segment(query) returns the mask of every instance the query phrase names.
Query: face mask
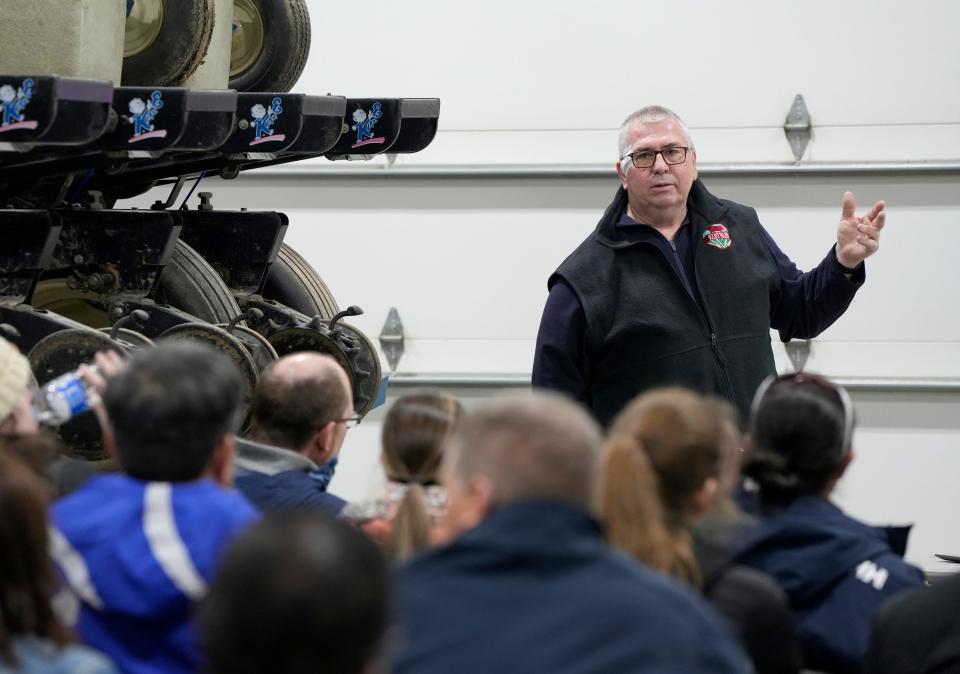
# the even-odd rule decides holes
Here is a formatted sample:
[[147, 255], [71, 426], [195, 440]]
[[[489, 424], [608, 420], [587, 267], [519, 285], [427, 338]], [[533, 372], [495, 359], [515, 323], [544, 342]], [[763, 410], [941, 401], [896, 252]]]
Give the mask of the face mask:
[[338, 461], [338, 457], [333, 457], [317, 468], [308, 473], [309, 477], [315, 481], [321, 491], [326, 491], [334, 475], [336, 466]]

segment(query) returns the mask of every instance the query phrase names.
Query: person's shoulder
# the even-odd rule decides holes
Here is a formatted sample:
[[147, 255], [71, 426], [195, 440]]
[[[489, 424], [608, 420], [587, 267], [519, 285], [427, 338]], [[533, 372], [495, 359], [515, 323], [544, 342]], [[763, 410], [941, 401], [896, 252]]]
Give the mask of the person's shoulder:
[[[58, 525], [64, 521], [79, 515], [86, 521], [92, 512], [99, 512], [102, 517], [117, 515], [125, 505], [135, 508], [141, 507], [144, 483], [120, 474], [103, 474], [92, 477], [74, 491], [56, 500], [51, 506], [51, 517]], [[110, 503], [112, 507], [107, 514], [99, 506], [103, 503]]]
[[99, 652], [82, 645], [70, 645], [62, 649], [58, 671], [64, 674], [119, 674], [119, 671], [112, 661]]
[[31, 636], [17, 638], [14, 642], [14, 651], [19, 661], [17, 672], [24, 674], [117, 674], [118, 670], [111, 660], [101, 653], [83, 645], [75, 644], [60, 647], [49, 640]]
[[202, 511], [209, 520], [215, 519], [244, 524], [259, 517], [259, 513], [246, 496], [235, 488], [226, 487], [206, 478], [195, 482], [185, 483], [172, 483], [173, 498], [180, 510]]

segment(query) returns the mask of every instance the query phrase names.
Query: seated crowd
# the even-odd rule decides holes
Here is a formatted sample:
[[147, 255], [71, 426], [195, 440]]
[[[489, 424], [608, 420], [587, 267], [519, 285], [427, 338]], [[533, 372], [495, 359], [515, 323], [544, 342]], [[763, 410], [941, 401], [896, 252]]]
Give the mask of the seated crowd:
[[465, 410], [455, 398], [435, 390], [401, 396], [386, 411], [380, 440], [385, 492], [368, 502], [348, 503], [328, 491], [347, 430], [355, 422], [349, 377], [332, 358], [314, 353], [284, 356], [264, 372], [251, 400], [249, 438], [236, 437], [243, 421], [243, 384], [228, 358], [199, 343], [167, 343], [138, 351], [126, 361], [100, 354], [98, 371], [85, 374], [103, 399], [97, 413], [119, 473], [98, 472], [62, 456], [56, 439], [39, 429], [31, 414], [32, 378], [27, 360], [0, 338], [0, 673], [6, 672], [375, 674], [389, 672], [643, 673], [960, 672], [960, 641], [951, 603], [960, 579], [923, 588], [923, 573], [903, 561], [906, 530], [865, 525], [833, 506], [829, 496], [853, 459], [854, 411], [845, 390], [814, 374], [771, 377], [758, 391], [745, 435], [727, 403], [678, 388], [646, 392], [623, 409], [606, 434], [578, 403], [544, 392], [501, 398]]

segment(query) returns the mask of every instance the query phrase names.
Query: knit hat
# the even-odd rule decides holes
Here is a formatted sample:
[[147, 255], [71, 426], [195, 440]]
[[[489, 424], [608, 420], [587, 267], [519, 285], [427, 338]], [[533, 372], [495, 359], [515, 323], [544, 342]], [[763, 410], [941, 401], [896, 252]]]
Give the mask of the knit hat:
[[4, 419], [11, 413], [27, 387], [30, 379], [30, 366], [28, 361], [13, 344], [0, 337], [0, 420]]

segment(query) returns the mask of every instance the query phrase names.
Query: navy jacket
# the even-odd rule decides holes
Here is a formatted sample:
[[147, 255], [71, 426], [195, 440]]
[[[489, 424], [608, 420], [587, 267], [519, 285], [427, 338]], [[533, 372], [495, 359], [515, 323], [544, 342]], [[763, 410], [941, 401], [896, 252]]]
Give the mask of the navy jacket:
[[264, 513], [305, 509], [323, 511], [336, 515], [344, 508], [346, 501], [326, 491], [328, 479], [320, 479], [321, 468], [308, 458], [290, 450], [238, 438], [234, 481], [236, 488]]
[[[588, 337], [588, 320], [580, 299], [562, 273], [574, 256], [589, 250], [591, 242], [617, 231], [624, 240], [651, 244], [661, 253], [664, 269], [684, 295], [689, 295], [707, 316], [716, 307], [705, 306], [701, 290], [722, 288], [729, 279], [713, 276], [698, 279], [694, 272], [699, 233], [689, 214], [703, 212], [712, 217], [717, 209], [724, 206], [741, 214], [741, 220], [757, 221], [754, 210], [711, 196], [697, 180], [691, 193], [687, 219], [671, 243], [651, 226], [637, 223], [625, 215], [626, 194], [621, 188], [594, 232], [548, 281], [549, 294], [544, 310], [537, 339], [532, 377], [533, 385], [564, 392], [589, 407], [593, 407], [593, 389], [597, 375], [596, 346], [591, 353]], [[780, 250], [767, 232], [756, 222], [757, 233], [766, 259], [772, 262], [778, 281], [771, 290], [765, 282], [756, 284], [750, 297], [769, 304], [769, 326], [778, 330], [783, 341], [795, 338], [812, 338], [832, 324], [845, 310], [866, 277], [863, 264], [851, 273], [837, 262], [832, 247], [818, 267], [804, 273]], [[651, 345], [639, 344], [635, 351], [650, 356]], [[613, 297], [616, 306], [625, 305], [630, 298]], [[611, 293], [624, 292], [614, 283], [610, 283]], [[715, 388], [705, 381], [703, 386], [693, 387], [706, 390]], [[733, 400], [743, 412], [745, 406], [741, 400]], [[656, 273], [652, 266], [643, 273]]]
[[750, 672], [750, 664], [723, 624], [700, 598], [606, 547], [598, 524], [579, 508], [557, 502], [532, 501], [507, 505], [453, 542], [413, 561], [399, 570], [398, 599], [401, 647], [394, 661], [394, 673], [481, 674], [610, 674]]
[[766, 515], [735, 557], [738, 562], [765, 572], [774, 578], [786, 592], [793, 610], [807, 668], [832, 673], [860, 672], [867, 648], [872, 618], [882, 603], [903, 589], [923, 585], [922, 571], [902, 561], [902, 552], [892, 545], [894, 538], [884, 529], [867, 525], [851, 518], [827, 500], [816, 496], [805, 496], [797, 499], [783, 511]]

